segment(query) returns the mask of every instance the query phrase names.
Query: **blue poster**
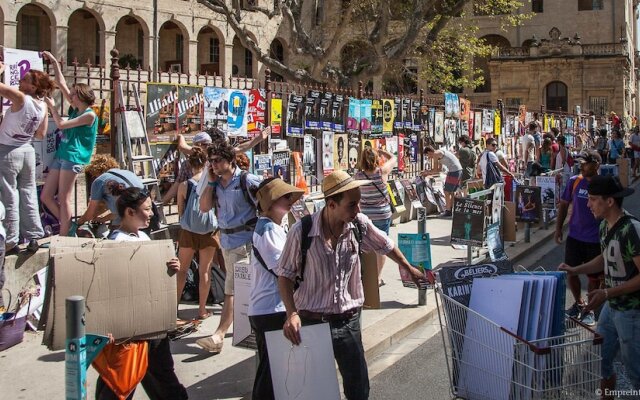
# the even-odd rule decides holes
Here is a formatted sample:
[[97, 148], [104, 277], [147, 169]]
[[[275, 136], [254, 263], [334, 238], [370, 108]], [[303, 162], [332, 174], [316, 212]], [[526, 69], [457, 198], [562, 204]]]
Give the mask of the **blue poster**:
[[398, 247], [410, 264], [428, 270], [432, 270], [432, 261], [430, 243], [430, 237], [428, 233], [422, 234], [398, 234]]
[[360, 128], [362, 133], [370, 133], [372, 128], [372, 99], [360, 99]]
[[361, 107], [360, 100], [355, 98], [349, 97], [349, 104], [347, 122], [347, 131], [353, 133], [359, 133], [359, 127]]
[[247, 136], [247, 114], [248, 92], [245, 90], [229, 90], [227, 124], [228, 122], [228, 136]]

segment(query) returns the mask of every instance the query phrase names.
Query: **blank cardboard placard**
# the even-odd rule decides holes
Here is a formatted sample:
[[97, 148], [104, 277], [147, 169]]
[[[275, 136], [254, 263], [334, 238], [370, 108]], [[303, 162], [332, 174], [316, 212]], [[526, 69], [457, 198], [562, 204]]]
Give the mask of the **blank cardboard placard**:
[[245, 340], [251, 336], [252, 331], [248, 315], [248, 311], [250, 299], [251, 287], [251, 283], [253, 272], [253, 267], [245, 261], [234, 264], [234, 294], [233, 331], [233, 339], [232, 343], [234, 346], [241, 345]]
[[328, 323], [303, 326], [300, 333], [302, 343], [294, 347], [289, 340], [285, 338], [282, 331], [265, 332], [275, 398], [281, 400], [303, 399], [308, 400], [340, 400], [340, 395], [330, 331]]

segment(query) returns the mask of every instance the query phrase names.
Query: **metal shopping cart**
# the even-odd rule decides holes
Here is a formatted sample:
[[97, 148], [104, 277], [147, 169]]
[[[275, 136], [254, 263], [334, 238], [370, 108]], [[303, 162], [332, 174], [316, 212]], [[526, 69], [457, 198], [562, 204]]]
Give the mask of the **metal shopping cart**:
[[600, 373], [602, 337], [585, 325], [568, 317], [565, 322], [565, 335], [532, 341], [525, 340], [449, 297], [436, 286], [436, 301], [452, 395], [456, 398], [497, 400], [502, 399], [526, 400], [545, 399], [596, 399], [601, 377]]

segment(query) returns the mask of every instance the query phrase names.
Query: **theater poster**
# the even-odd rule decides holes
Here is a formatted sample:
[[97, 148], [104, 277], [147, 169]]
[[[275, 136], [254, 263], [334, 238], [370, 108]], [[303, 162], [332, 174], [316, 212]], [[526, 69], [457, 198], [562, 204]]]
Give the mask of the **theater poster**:
[[315, 175], [316, 167], [316, 152], [315, 147], [316, 140], [312, 134], [304, 134], [303, 153], [303, 170], [306, 175]]
[[172, 137], [175, 137], [177, 130], [177, 112], [178, 90], [177, 86], [172, 84], [166, 84], [148, 83], [147, 86], [146, 122], [147, 136], [151, 142], [170, 142]]
[[394, 117], [393, 128], [398, 129], [403, 129], [403, 119], [402, 106], [403, 102], [402, 98], [398, 97], [395, 97], [394, 100], [394, 109], [393, 107]]
[[185, 134], [188, 142], [196, 133], [202, 130], [201, 118], [202, 112], [202, 108], [204, 101], [203, 90], [203, 86], [198, 86], [178, 85], [178, 100], [177, 109], [178, 123], [180, 127], [180, 131], [184, 136]]
[[323, 173], [325, 177], [334, 171], [334, 133], [330, 131], [322, 131], [322, 159]]
[[[43, 64], [43, 60], [40, 52], [36, 51], [25, 50], [9, 48], [5, 47], [3, 53], [3, 61], [5, 65], [4, 81], [5, 85], [12, 87], [17, 89], [20, 81], [25, 74], [31, 69], [40, 71], [44, 71]], [[2, 98], [3, 110], [2, 108], [3, 115], [8, 110], [11, 105], [11, 101], [6, 98]]]
[[518, 185], [516, 188], [516, 220], [519, 222], [539, 222], [542, 210], [541, 197], [541, 188], [532, 186]]
[[355, 134], [350, 134], [348, 137], [348, 172], [353, 175], [357, 170], [359, 166], [360, 148], [361, 141], [360, 140], [360, 136]]
[[305, 124], [304, 120], [305, 116], [305, 100], [304, 96], [294, 94], [290, 94], [288, 98], [286, 128], [287, 126], [287, 136], [292, 137], [303, 137]]
[[249, 92], [245, 90], [230, 89], [228, 92], [228, 99], [229, 111], [227, 116], [228, 130], [228, 135], [233, 136], [248, 137], [247, 126], [247, 121], [248, 99]]
[[434, 124], [435, 132], [434, 141], [437, 143], [444, 143], [445, 137], [445, 123], [444, 118], [445, 114], [441, 111], [435, 112], [435, 119]]
[[349, 99], [347, 121], [347, 131], [351, 133], [359, 133], [359, 125], [361, 108], [360, 105], [360, 99], [350, 97]]
[[283, 104], [282, 98], [271, 98], [270, 116], [271, 136], [272, 139], [282, 139], [282, 120]]
[[347, 135], [345, 134], [334, 134], [334, 169], [346, 171], [348, 168], [348, 154], [347, 152], [348, 148]]
[[266, 94], [264, 89], [251, 89], [249, 92], [247, 116], [247, 130], [250, 135], [254, 136], [262, 131], [266, 126]]
[[290, 164], [290, 154], [289, 150], [284, 150], [282, 151], [274, 151], [272, 154], [273, 172], [273, 176], [281, 179], [290, 184], [290, 172], [289, 168]]
[[331, 129], [337, 132], [345, 132], [344, 119], [344, 95], [340, 94], [335, 94], [333, 100], [331, 110], [332, 120]]
[[391, 134], [393, 131], [395, 116], [395, 105], [393, 99], [382, 99], [383, 117], [383, 134]]
[[372, 102], [371, 113], [372, 111], [372, 120], [371, 135], [381, 135], [383, 131], [383, 112], [382, 101], [378, 99], [374, 99]]
[[320, 103], [322, 92], [315, 90], [309, 90], [306, 97], [305, 102], [305, 127], [309, 129], [321, 129], [320, 107]]
[[321, 95], [319, 104], [320, 128], [327, 130], [332, 130], [333, 126], [333, 122], [331, 112], [332, 111], [333, 95], [331, 92], [322, 92]]
[[368, 134], [371, 132], [372, 116], [372, 99], [360, 99], [360, 129], [363, 134]]
[[[203, 91], [204, 95], [203, 117], [204, 121], [204, 129], [215, 127], [226, 132], [227, 128], [228, 100], [228, 89], [213, 87], [204, 87]], [[148, 121], [146, 126], [149, 126]]]

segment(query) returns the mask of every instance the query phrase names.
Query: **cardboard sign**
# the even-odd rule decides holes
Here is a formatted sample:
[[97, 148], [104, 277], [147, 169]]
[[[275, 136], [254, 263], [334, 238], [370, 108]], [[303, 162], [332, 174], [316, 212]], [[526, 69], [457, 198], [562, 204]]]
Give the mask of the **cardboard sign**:
[[475, 265], [462, 265], [446, 266], [439, 269], [437, 275], [444, 294], [462, 304], [468, 307], [474, 278], [487, 277], [513, 273], [513, 265], [509, 260]]
[[239, 262], [234, 265], [234, 294], [233, 327], [233, 335], [232, 346], [241, 347], [252, 349], [258, 349], [255, 340], [255, 336], [252, 332], [248, 315], [251, 287], [252, 272], [253, 270], [252, 266], [246, 262]]
[[485, 202], [481, 200], [470, 199], [466, 198], [454, 198], [451, 238], [451, 243], [458, 244], [462, 244], [476, 246], [482, 246], [484, 239], [485, 207]]

